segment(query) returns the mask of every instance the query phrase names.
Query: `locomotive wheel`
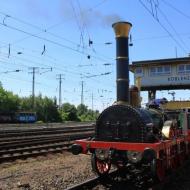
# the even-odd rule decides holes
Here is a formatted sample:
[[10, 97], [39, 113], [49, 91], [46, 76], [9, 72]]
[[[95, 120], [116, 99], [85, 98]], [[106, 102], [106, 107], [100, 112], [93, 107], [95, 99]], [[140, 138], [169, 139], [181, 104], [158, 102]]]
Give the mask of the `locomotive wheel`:
[[165, 169], [164, 161], [160, 160], [157, 160], [156, 163], [156, 170], [157, 178], [159, 181], [163, 181], [163, 180], [165, 177], [166, 172]]
[[108, 174], [111, 167], [111, 163], [107, 160], [101, 160], [96, 157], [95, 154], [92, 154], [91, 161], [93, 171], [99, 175], [100, 176], [104, 176]]

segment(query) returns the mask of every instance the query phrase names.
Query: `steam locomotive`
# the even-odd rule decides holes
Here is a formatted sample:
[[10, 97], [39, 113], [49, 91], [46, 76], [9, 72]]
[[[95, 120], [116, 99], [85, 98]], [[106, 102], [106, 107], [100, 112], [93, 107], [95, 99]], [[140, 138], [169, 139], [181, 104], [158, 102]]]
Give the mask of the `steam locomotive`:
[[[118, 169], [126, 168], [127, 173], [133, 174], [134, 177], [141, 179], [145, 176], [149, 175], [149, 177], [162, 181], [165, 177], [167, 171], [176, 169], [179, 166], [189, 157], [190, 147], [190, 138], [189, 115], [188, 110], [181, 110], [175, 118], [168, 117], [167, 113], [153, 107], [149, 106], [149, 108], [141, 108], [139, 103], [138, 88], [129, 89], [129, 72], [128, 67], [129, 63], [128, 54], [128, 35], [131, 27], [131, 23], [125, 22], [118, 22], [112, 25], [116, 34], [117, 78], [117, 100], [114, 104], [103, 111], [98, 118], [96, 122], [94, 138], [90, 139], [77, 140], [75, 144], [72, 147], [72, 153], [76, 155], [81, 153], [86, 154], [90, 152], [92, 156], [92, 168], [98, 175], [103, 176], [107, 175], [110, 169], [111, 165], [115, 165]], [[140, 178], [136, 176], [140, 174]]]

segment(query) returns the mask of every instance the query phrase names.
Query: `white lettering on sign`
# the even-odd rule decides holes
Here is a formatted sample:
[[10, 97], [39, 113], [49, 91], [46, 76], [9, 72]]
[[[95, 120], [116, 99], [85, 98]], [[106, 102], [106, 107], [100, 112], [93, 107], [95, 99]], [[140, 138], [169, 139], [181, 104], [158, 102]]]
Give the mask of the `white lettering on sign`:
[[168, 77], [168, 81], [181, 81], [190, 80], [190, 76], [182, 76], [178, 77]]

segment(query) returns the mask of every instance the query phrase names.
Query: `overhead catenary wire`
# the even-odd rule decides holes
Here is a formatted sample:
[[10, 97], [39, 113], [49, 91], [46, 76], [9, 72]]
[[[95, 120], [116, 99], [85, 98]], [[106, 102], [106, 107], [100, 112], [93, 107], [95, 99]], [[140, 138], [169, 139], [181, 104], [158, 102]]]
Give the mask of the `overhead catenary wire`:
[[[6, 17], [3, 19], [3, 25], [7, 26], [6, 22], [5, 22], [5, 18], [9, 18], [14, 19], [14, 20], [26, 25], [33, 27], [35, 29], [39, 30], [41, 34], [42, 33], [46, 33], [56, 38], [61, 39], [70, 43], [78, 47], [81, 45], [75, 42], [61, 36], [48, 31], [48, 30], [52, 28], [54, 26], [51, 26], [46, 29], [42, 29], [42, 28], [38, 26], [25, 21], [19, 18], [15, 17], [12, 16], [1, 11], [0, 10], [0, 14]], [[84, 29], [83, 27], [82, 29], [82, 23], [80, 27], [80, 25], [76, 14], [75, 15], [76, 19], [80, 29], [79, 30], [83, 31], [83, 32], [80, 33], [82, 34], [81, 38], [85, 38], [83, 36]], [[17, 41], [16, 41], [12, 43], [16, 43], [19, 42], [28, 38], [29, 37], [24, 37], [26, 38], [23, 38]], [[84, 45], [84, 39], [82, 39], [83, 43], [82, 47], [83, 49], [87, 49], [87, 46]], [[38, 35], [39, 33], [35, 34], [33, 34], [33, 37]], [[95, 52], [94, 50], [93, 48], [93, 52]], [[89, 36], [89, 31], [88, 34]], [[72, 1], [71, 2], [72, 4]]]
[[142, 1], [143, 0], [139, 0], [140, 4], [148, 11], [146, 12], [150, 12], [148, 13], [152, 15], [151, 16], [153, 16], [153, 17], [159, 24], [168, 34], [177, 45], [181, 48], [183, 52], [187, 54], [187, 52], [184, 48], [178, 41], [178, 40], [175, 39], [175, 38], [171, 33], [159, 20], [155, 18], [152, 14], [152, 13], [148, 8]]
[[81, 23], [82, 27], [83, 25], [83, 31], [87, 30], [86, 31], [88, 36], [88, 45], [91, 49], [92, 47], [92, 50], [95, 54], [96, 52], [96, 51], [93, 46], [93, 41], [91, 37], [86, 23], [84, 17], [84, 12], [83, 12], [81, 7], [80, 2], [81, 1], [77, 0], [77, 2], [79, 9], [81, 20], [82, 25]]
[[[69, 42], [74, 45], [78, 47], [80, 47], [78, 46], [80, 45], [75, 42], [69, 39], [65, 38], [62, 36], [55, 34], [51, 32], [49, 32], [49, 28], [50, 29], [54, 27], [54, 25], [49, 27], [46, 28], [48, 29], [44, 29], [36, 25], [30, 23], [19, 18], [13, 16], [9, 14], [5, 13], [1, 11], [0, 10], [0, 14], [6, 17], [3, 18], [6, 19], [4, 18], [14, 19], [16, 21], [29, 26], [40, 31], [41, 32], [33, 35], [39, 35], [41, 33], [45, 33], [50, 35], [56, 38], [61, 39], [65, 41]], [[28, 38], [30, 36], [23, 38], [16, 41], [10, 44], [12, 44], [17, 43], [24, 40]], [[86, 29], [89, 39], [90, 39], [90, 35], [87, 28], [85, 23], [81, 24], [81, 29], [83, 24]], [[96, 4], [95, 6], [90, 8], [85, 11], [86, 12], [91, 11], [96, 8]], [[81, 9], [79, 1], [78, 0], [79, 7], [81, 14], [81, 21], [82, 19], [82, 9]], [[97, 54], [97, 53], [92, 46], [91, 48], [88, 49], [94, 51], [92, 52]], [[101, 4], [97, 4], [98, 6], [106, 2], [106, 0], [103, 1], [99, 3]], [[82, 48], [87, 50], [87, 48], [89, 46], [85, 46]], [[5, 21], [3, 19], [3, 24], [6, 25], [7, 25]], [[105, 59], [105, 55], [100, 55], [103, 56]], [[109, 59], [114, 60], [111, 58], [106, 58]], [[99, 55], [101, 54], [99, 53], [98, 53]], [[32, 37], [31, 35], [30, 37]], [[84, 31], [84, 28], [83, 29]]]
[[[98, 80], [94, 78], [88, 78], [92, 80], [94, 80], [92, 81], [99, 83], [97, 84], [101, 84], [104, 83], [107, 87], [107, 83], [105, 81], [103, 82]], [[113, 85], [109, 85], [110, 88], [115, 88], [115, 86]], [[75, 83], [72, 83], [76, 85], [76, 82], [79, 80], [72, 81]], [[72, 79], [72, 78], [70, 78], [69, 81], [70, 84]], [[1, 61], [0, 62], [7, 63], [9, 62]], [[28, 68], [29, 65], [23, 65]], [[89, 85], [93, 87], [95, 86], [91, 85]], [[49, 79], [49, 77], [44, 77], [47, 78]], [[67, 73], [68, 75], [68, 72], [64, 72]], [[59, 68], [58, 70], [60, 71]], [[27, 60], [27, 62], [28, 62], [28, 61]], [[19, 65], [20, 65], [20, 64], [19, 63]], [[38, 63], [38, 65], [39, 65], [39, 64]], [[46, 86], [47, 86], [47, 85], [46, 84]], [[52, 87], [51, 86], [51, 88], [52, 88]], [[71, 94], [72, 94], [72, 93], [71, 92]]]
[[[170, 38], [170, 35], [161, 35], [157, 36], [152, 36], [148, 37], [134, 38], [133, 41], [149, 40], [154, 40], [166, 38]], [[189, 36], [190, 34], [190, 33], [186, 32], [188, 33], [178, 33], [178, 35], [183, 36]]]
[[183, 10], [182, 12], [179, 8], [177, 8], [170, 3], [164, 0], [161, 1], [166, 4], [168, 6], [174, 10], [188, 19], [190, 19], [190, 15], [185, 14]]
[[0, 74], [5, 74], [15, 72], [19, 72], [23, 70], [17, 69], [15, 70], [11, 70], [0, 72]]
[[[41, 64], [40, 63], [26, 59], [24, 59], [20, 57], [16, 56], [12, 56], [13, 58], [17, 58], [23, 60], [25, 62], [31, 62], [35, 64], [34, 66], [37, 65]], [[102, 83], [100, 84], [105, 84], [106, 86], [106, 82], [104, 81], [103, 83], [102, 81], [100, 82], [101, 81], [94, 79], [96, 78], [89, 78], [92, 80], [98, 83], [98, 84]], [[70, 72], [68, 70], [64, 70], [65, 74], [66, 73]], [[71, 73], [75, 75], [76, 74], [80, 75], [80, 73], [73, 73], [73, 72]], [[55, 69], [59, 70], [63, 70], [64, 69], [58, 68]], [[21, 65], [27, 67], [29, 66], [27, 65]], [[7, 63], [9, 62], [5, 62], [3, 63]], [[17, 66], [17, 63], [13, 63], [16, 64]], [[109, 86], [112, 87], [112, 86], [113, 85]], [[113, 86], [114, 88], [116, 87], [114, 86]], [[18, 65], [20, 65], [19, 63]]]
[[[35, 25], [33, 25], [24, 21], [23, 21], [20, 19], [14, 18], [16, 17], [8, 16], [8, 18], [13, 18], [21, 22], [22, 23], [30, 25], [36, 28], [40, 29], [41, 28]], [[1, 12], [1, 14], [6, 15], [6, 14]], [[5, 22], [4, 24], [6, 25]], [[42, 31], [44, 31], [43, 29]], [[59, 37], [59, 36], [58, 35], [58, 37]]]
[[[31, 83], [32, 82], [25, 79], [21, 79], [12, 77], [13, 78], [9, 77], [5, 77], [7, 78], [14, 79], [19, 81]], [[38, 83], [40, 82], [36, 82], [37, 85], [42, 85], [44, 88], [44, 86], [48, 87], [48, 90], [50, 88], [51, 89], [55, 87], [51, 86], [50, 86], [44, 83], [40, 83], [42, 82]], [[73, 94], [73, 92], [69, 92], [68, 90], [64, 91], [67, 93]], [[78, 91], [78, 93], [79, 93], [79, 92]]]
[[[70, 40], [58, 35], [48, 31], [50, 29], [54, 27], [54, 25], [49, 27], [46, 29], [42, 29], [42, 28], [38, 26], [25, 21], [19, 18], [15, 17], [12, 16], [1, 11], [0, 10], [0, 14], [5, 16], [6, 19], [7, 17], [15, 20], [16, 21], [17, 21], [25, 25], [27, 25], [34, 28], [35, 29], [36, 29], [42, 32], [43, 33], [45, 33], [50, 34], [50, 35], [55, 37], [66, 41], [72, 44], [77, 45], [78, 45], [78, 44]], [[7, 25], [6, 24], [5, 21], [3, 19], [3, 24]]]
[[78, 15], [77, 14], [73, 3], [72, 0], [70, 2], [74, 15], [75, 20], [79, 31], [80, 33], [80, 42], [79, 46], [81, 46], [82, 43], [82, 45], [83, 50], [85, 46], [84, 41], [84, 29], [80, 23], [79, 18], [78, 20]]
[[[39, 67], [39, 65], [48, 66], [48, 67], [50, 66], [54, 69], [58, 70], [62, 70], [63, 72], [73, 74], [71, 75], [76, 75], [80, 76], [81, 74], [80, 72], [76, 72], [72, 70], [71, 72], [70, 69], [64, 69], [60, 67], [48, 65], [40, 62], [36, 62], [36, 61], [20, 57], [21, 56], [16, 56], [12, 55], [13, 58], [16, 59], [14, 58], [21, 60], [25, 62], [29, 62], [34, 64], [36, 64], [32, 66], [38, 65]], [[92, 80], [98, 83], [99, 83], [101, 82], [93, 78], [89, 78]], [[16, 63], [14, 64], [20, 65], [26, 67], [28, 67], [28, 65], [25, 65]], [[83, 77], [85, 77], [88, 75], [82, 74]], [[100, 83], [106, 84], [105, 80], [104, 82], [102, 82]], [[52, 63], [54, 63], [53, 61]]]
[[[13, 58], [20, 59], [26, 62], [30, 62], [35, 64], [36, 65], [27, 65], [15, 63], [13, 64], [15, 65], [24, 66], [22, 67], [28, 68], [30, 66], [30, 67], [35, 66], [41, 64], [38, 62], [32, 61], [28, 59], [24, 59], [17, 56], [12, 56]], [[76, 75], [81, 76], [81, 74], [82, 73], [78, 73], [72, 72], [66, 69], [56, 68], [58, 67], [53, 67], [54, 71], [55, 69], [60, 71], [60, 70], [67, 74], [69, 73], [73, 75]], [[89, 79], [94, 81], [95, 82], [99, 84], [103, 84], [107, 85], [108, 84], [104, 81], [103, 83], [101, 80], [101, 82], [98, 80], [94, 78], [89, 78]], [[3, 60], [0, 60], [0, 63], [3, 62], [1, 63], [12, 64]], [[110, 85], [110, 87], [114, 87], [115, 89], [115, 86], [114, 85]], [[84, 75], [82, 75], [83, 77], [88, 76], [83, 74]], [[45, 65], [44, 64], [42, 65], [47, 66], [49, 65]], [[71, 80], [72, 79], [68, 80], [71, 81]]]
[[175, 34], [181, 42], [182, 45], [183, 43], [183, 45], [187, 50], [188, 48], [188, 47], [183, 40], [176, 30], [175, 28], [169, 20], [165, 13], [161, 10], [162, 9], [157, 6], [157, 10], [158, 10], [165, 20], [169, 25], [171, 27]]
[[[1, 11], [0, 10], [0, 14], [1, 14], [5, 16], [4, 18], [11, 18], [18, 21], [19, 22], [30, 26], [35, 28], [39, 30], [41, 30], [41, 32], [45, 32], [54, 36], [55, 37], [60, 38], [72, 43], [76, 43], [72, 41], [62, 37], [63, 36], [59, 36], [50, 32], [49, 31], [49, 30], [58, 26], [64, 23], [63, 22], [63, 21], [60, 22], [46, 28], [47, 29], [42, 29], [42, 28], [38, 26], [25, 21], [16, 17], [14, 17], [9, 14], [5, 13]], [[90, 7], [90, 8], [86, 10], [86, 12], [93, 11], [91, 10], [95, 9], [105, 3], [108, 0], [102, 0], [102, 1], [95, 5], [96, 6]], [[27, 36], [27, 37], [20, 39], [10, 44], [14, 44], [29, 38], [30, 37], [32, 36]]]
[[[14, 61], [14, 65], [16, 62], [16, 64], [20, 62], [21, 61], [17, 62], [19, 61]], [[12, 53], [12, 45], [11, 47], [11, 55]], [[26, 67], [30, 65], [28, 65], [28, 64], [24, 66]], [[34, 67], [36, 64], [38, 63], [34, 63]], [[13, 58], [14, 58], [12, 54], [11, 56]], [[16, 56], [15, 58], [17, 59]], [[104, 2], [103, 0], [102, 2]], [[11, 44], [11, 43], [10, 42], [10, 44]], [[11, 60], [10, 59], [10, 61], [11, 61]], [[23, 61], [24, 63], [24, 60]], [[26, 60], [26, 62], [27, 62], [27, 61]], [[41, 63], [40, 62], [40, 64], [41, 64]], [[23, 65], [22, 64], [22, 66], [23, 66]], [[67, 71], [66, 70], [66, 72], [67, 72]], [[77, 73], [77, 75], [78, 75], [78, 74]]]
[[[39, 36], [35, 34], [33, 34], [29, 32], [23, 30], [13, 26], [7, 25], [2, 24], [4, 23], [0, 23], [0, 25], [11, 29], [16, 31], [21, 32], [28, 35], [32, 36], [41, 40], [46, 41], [57, 46], [68, 49], [69, 50], [73, 51], [80, 54], [88, 56], [89, 54], [79, 50], [75, 49], [74, 48], [60, 43], [46, 38]], [[91, 57], [100, 61], [106, 62], [105, 61], [107, 60], [93, 55], [91, 55]]]
[[[40, 51], [35, 50], [31, 49], [27, 49], [23, 47], [18, 46], [16, 47], [23, 49], [21, 50], [20, 50], [21, 49], [17, 50], [16, 49], [12, 47], [11, 50], [17, 53], [17, 55], [19, 51], [22, 52], [20, 53], [26, 55], [25, 52], [22, 51], [24, 50], [28, 50], [27, 51], [31, 53], [28, 54], [27, 52], [27, 54], [30, 58], [33, 57], [31, 58], [41, 59], [41, 56], [36, 56], [32, 55], [31, 52], [35, 52], [39, 54], [40, 54]], [[56, 58], [55, 58], [51, 56], [48, 56], [47, 53], [45, 57], [48, 58], [48, 62], [52, 63], [53, 64], [59, 64], [56, 62], [63, 62], [63, 60]], [[97, 66], [97, 65], [91, 64], [88, 64], [88, 66]], [[103, 65], [99, 64], [98, 65], [99, 66], [104, 66], [105, 64], [106, 63], [101, 64]], [[76, 67], [76, 66], [71, 66], [73, 65], [69, 64], [69, 67]], [[80, 67], [86, 66], [81, 64], [80, 63]], [[108, 63], [111, 65], [113, 65], [113, 63]], [[2, 42], [0, 43], [7, 44], [3, 42]], [[77, 65], [78, 68], [79, 65]], [[72, 69], [73, 71], [73, 68]]]

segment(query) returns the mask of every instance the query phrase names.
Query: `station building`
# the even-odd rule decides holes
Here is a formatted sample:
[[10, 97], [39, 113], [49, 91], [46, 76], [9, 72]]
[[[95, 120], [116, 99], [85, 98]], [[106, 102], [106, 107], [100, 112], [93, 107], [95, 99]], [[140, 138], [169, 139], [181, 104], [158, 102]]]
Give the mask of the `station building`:
[[129, 67], [130, 71], [134, 73], [134, 81], [140, 85], [141, 92], [142, 91], [148, 91], [148, 96], [149, 100], [154, 99], [155, 99], [156, 94], [156, 90], [173, 90], [186, 89], [190, 89], [190, 57], [181, 57], [183, 58], [162, 59], [156, 60], [138, 61], [132, 62], [132, 63]]

